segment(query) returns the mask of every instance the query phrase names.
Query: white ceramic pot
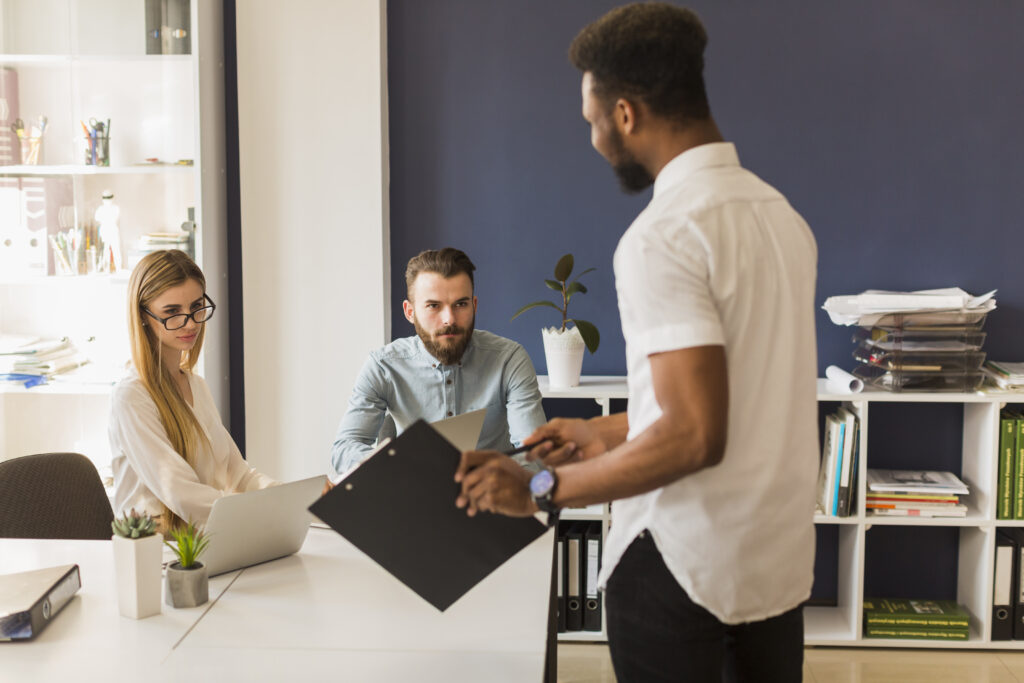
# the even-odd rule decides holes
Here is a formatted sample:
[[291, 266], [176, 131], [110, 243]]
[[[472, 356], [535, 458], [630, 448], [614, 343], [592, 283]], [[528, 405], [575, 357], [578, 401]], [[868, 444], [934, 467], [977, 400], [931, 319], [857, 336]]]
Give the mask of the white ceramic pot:
[[205, 604], [208, 600], [208, 575], [207, 568], [201, 563], [197, 562], [192, 568], [186, 569], [181, 567], [179, 563], [175, 562], [168, 566], [166, 572], [166, 587], [165, 602], [169, 605], [176, 608], [193, 607]]
[[558, 328], [552, 327], [542, 329], [549, 384], [550, 388], [563, 388], [579, 386], [585, 344], [578, 330], [574, 327], [568, 328], [563, 332]]
[[161, 585], [163, 537], [159, 534], [136, 539], [130, 539], [115, 535], [112, 539], [119, 610], [121, 615], [129, 618], [140, 619], [161, 613]]

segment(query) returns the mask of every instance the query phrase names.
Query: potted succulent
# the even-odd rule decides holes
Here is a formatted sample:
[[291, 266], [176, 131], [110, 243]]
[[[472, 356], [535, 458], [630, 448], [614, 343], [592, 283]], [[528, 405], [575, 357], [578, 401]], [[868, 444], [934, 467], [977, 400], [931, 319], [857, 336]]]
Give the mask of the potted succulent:
[[209, 539], [190, 521], [187, 525], [172, 528], [169, 533], [176, 544], [166, 543], [174, 552], [178, 560], [167, 567], [166, 574], [166, 586], [165, 603], [177, 608], [198, 606], [208, 602], [208, 576], [206, 567], [197, 560], [206, 548]]
[[112, 522], [112, 541], [118, 590], [118, 604], [121, 615], [135, 619], [140, 619], [161, 613], [160, 595], [161, 591], [162, 537], [156, 530], [155, 520], [148, 514], [138, 513], [134, 509]]
[[[578, 279], [595, 268], [586, 269], [570, 281], [574, 264], [572, 253], [561, 256], [554, 269], [554, 279], [544, 280], [547, 287], [561, 294], [561, 305], [545, 300], [533, 302], [522, 307], [513, 315], [512, 320], [528, 310], [538, 307], [552, 307], [561, 313], [561, 327], [542, 328], [542, 333], [550, 387], [569, 387], [578, 386], [581, 372], [584, 347], [592, 353], [596, 352], [600, 341], [600, 335], [597, 327], [588, 321], [569, 317], [567, 309], [573, 295], [587, 292], [586, 288]], [[573, 323], [574, 327], [567, 327], [567, 323]]]

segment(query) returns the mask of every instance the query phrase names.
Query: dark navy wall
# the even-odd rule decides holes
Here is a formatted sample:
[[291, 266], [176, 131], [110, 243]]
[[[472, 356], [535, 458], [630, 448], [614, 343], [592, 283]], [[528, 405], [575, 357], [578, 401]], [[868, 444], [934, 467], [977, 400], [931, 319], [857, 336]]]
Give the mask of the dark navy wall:
[[[845, 0], [827, 3], [799, 0], [749, 3], [697, 0], [687, 4], [700, 14], [709, 32], [706, 75], [713, 111], [725, 136], [737, 144], [742, 162], [786, 194], [811, 225], [819, 244], [818, 305], [828, 296], [876, 288], [908, 289], [958, 285], [976, 294], [997, 287], [999, 309], [989, 317], [987, 348], [993, 358], [1024, 359], [1024, 289], [1019, 265], [1024, 254], [1024, 4], [1013, 0]], [[404, 263], [420, 249], [451, 245], [465, 249], [477, 264], [478, 326], [523, 342], [541, 373], [545, 371], [539, 326], [554, 323], [555, 311], [535, 310], [509, 323], [518, 306], [548, 294], [543, 284], [559, 255], [572, 250], [580, 265], [599, 268], [584, 279], [591, 292], [573, 301], [574, 314], [597, 323], [603, 335], [601, 350], [584, 361], [585, 374], [624, 374], [626, 370], [610, 260], [619, 236], [650, 196], [622, 196], [606, 163], [589, 145], [589, 132], [580, 115], [579, 74], [566, 62], [566, 47], [581, 26], [619, 3], [605, 0], [388, 0], [392, 276], [395, 295], [404, 291]], [[852, 365], [848, 330], [835, 327], [819, 312], [819, 365]], [[412, 333], [397, 304], [393, 309], [393, 336]]]

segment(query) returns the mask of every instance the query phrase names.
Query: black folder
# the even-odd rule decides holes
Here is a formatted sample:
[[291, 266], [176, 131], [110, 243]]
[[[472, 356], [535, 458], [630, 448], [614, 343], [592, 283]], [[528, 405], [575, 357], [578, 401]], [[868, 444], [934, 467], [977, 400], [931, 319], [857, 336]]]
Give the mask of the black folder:
[[1011, 606], [1012, 632], [1012, 639], [1019, 640], [1024, 640], [1024, 585], [1021, 580], [1022, 568], [1024, 557], [1024, 528], [1004, 528], [997, 533], [997, 552], [999, 547], [999, 535], [1003, 534], [1013, 542], [1013, 565], [1011, 586], [1012, 590]]
[[557, 540], [557, 630], [559, 633], [567, 631], [566, 597], [565, 578], [565, 561], [566, 545], [564, 534], [560, 533]]
[[602, 631], [602, 597], [598, 587], [598, 577], [602, 553], [601, 522], [590, 522], [583, 537], [586, 548], [585, 579], [583, 587], [583, 629], [589, 631]]
[[582, 589], [584, 576], [583, 571], [585, 556], [585, 549], [582, 526], [575, 524], [566, 532], [566, 600], [567, 604], [566, 615], [566, 625], [567, 631], [579, 631], [583, 629], [583, 594]]
[[310, 511], [437, 609], [444, 611], [479, 582], [546, 531], [546, 527], [534, 518], [513, 518], [482, 512], [471, 518], [454, 503], [462, 488], [453, 479], [461, 453], [423, 420], [418, 420], [393, 441], [387, 442], [310, 507]]
[[996, 534], [995, 562], [992, 607], [991, 641], [1003, 641], [1013, 639], [1013, 596], [1015, 584], [1014, 570], [1017, 563], [1015, 557], [1017, 553], [1016, 545], [1012, 539], [1001, 531]]

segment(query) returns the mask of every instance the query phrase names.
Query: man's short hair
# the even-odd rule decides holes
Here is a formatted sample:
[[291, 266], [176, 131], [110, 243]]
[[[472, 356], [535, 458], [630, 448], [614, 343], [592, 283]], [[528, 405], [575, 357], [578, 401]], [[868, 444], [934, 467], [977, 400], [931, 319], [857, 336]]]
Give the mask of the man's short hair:
[[683, 123], [710, 118], [710, 112], [703, 77], [703, 55], [708, 36], [698, 16], [690, 10], [660, 2], [630, 4], [614, 9], [582, 29], [570, 45], [569, 58], [572, 64], [582, 72], [590, 72], [594, 81], [594, 93], [610, 108], [618, 98], [637, 98], [643, 101], [654, 114]]
[[466, 273], [473, 287], [475, 266], [469, 258], [463, 251], [448, 246], [439, 250], [429, 250], [423, 251], [409, 261], [406, 270], [407, 297], [409, 301], [413, 301], [412, 290], [415, 279], [422, 272], [430, 272], [439, 274], [444, 278], [450, 278], [462, 273]]

